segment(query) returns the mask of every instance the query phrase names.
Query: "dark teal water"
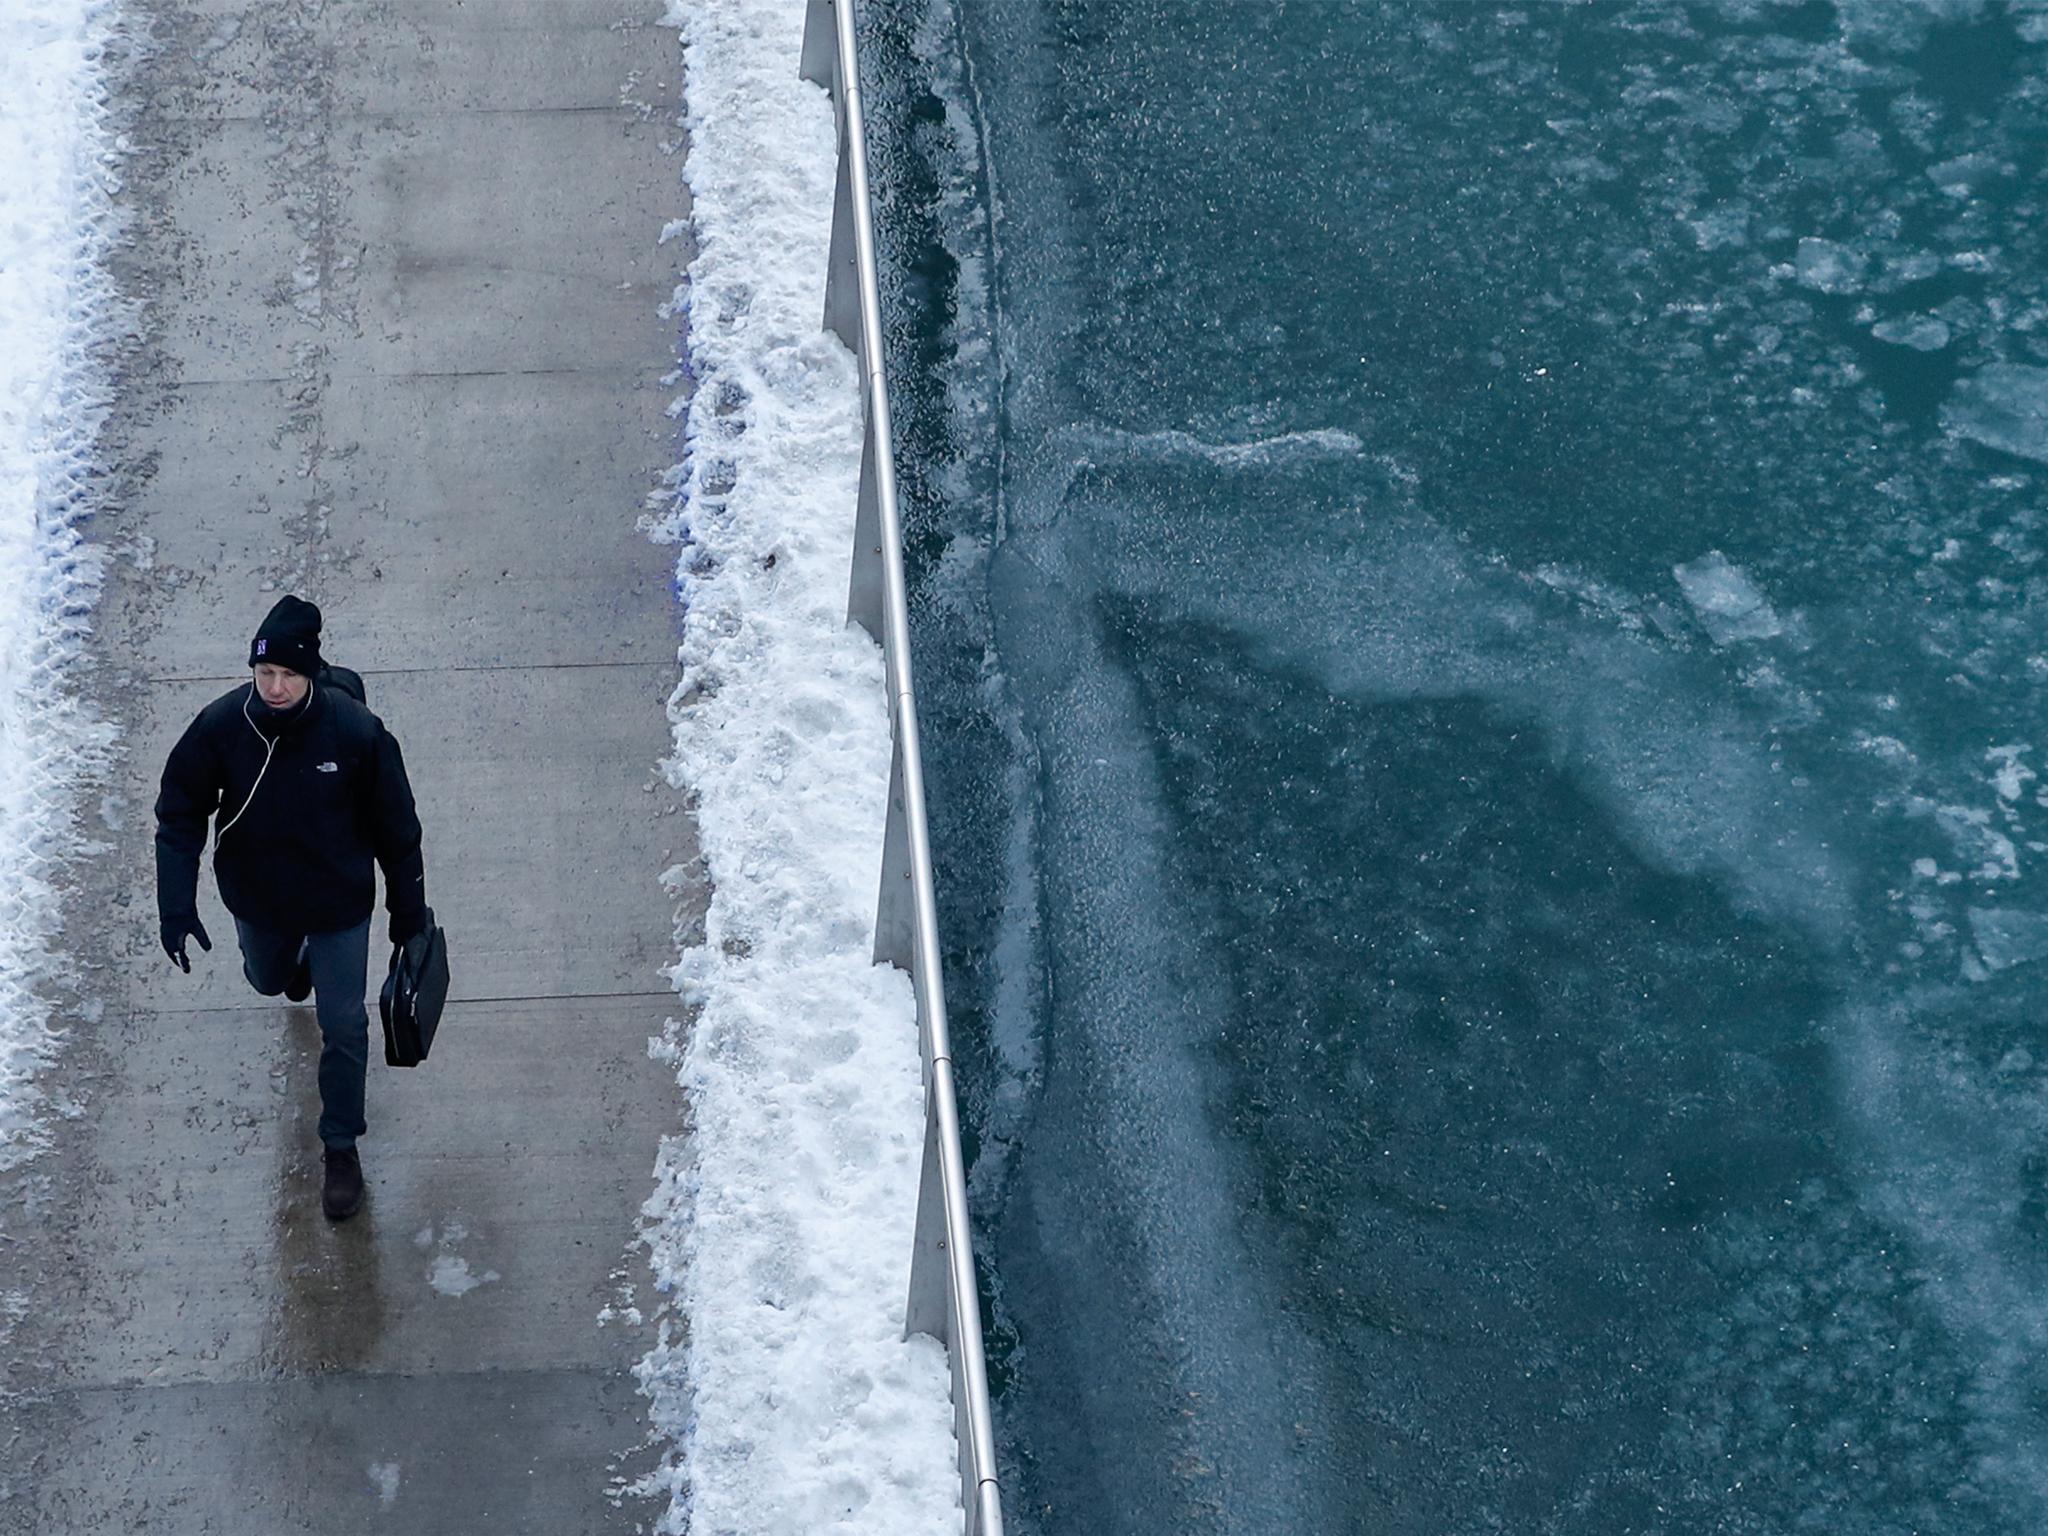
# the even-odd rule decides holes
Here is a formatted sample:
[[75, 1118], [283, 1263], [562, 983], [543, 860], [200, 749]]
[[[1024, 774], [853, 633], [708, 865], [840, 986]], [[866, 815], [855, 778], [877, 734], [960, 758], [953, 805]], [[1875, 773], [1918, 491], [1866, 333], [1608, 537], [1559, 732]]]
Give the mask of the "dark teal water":
[[913, 540], [919, 678], [1011, 1518], [1020, 1532], [2026, 1533], [2048, 1528], [2048, 723], [2048, 10], [1991, 4], [1481, 5], [872, 0], [863, 13], [891, 286], [894, 391]]

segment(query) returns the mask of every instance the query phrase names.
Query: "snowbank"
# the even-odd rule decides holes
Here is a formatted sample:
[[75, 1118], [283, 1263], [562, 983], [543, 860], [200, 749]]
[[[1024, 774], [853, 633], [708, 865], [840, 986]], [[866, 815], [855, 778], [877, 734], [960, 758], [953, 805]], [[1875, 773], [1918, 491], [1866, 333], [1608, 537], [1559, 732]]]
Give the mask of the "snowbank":
[[36, 1075], [58, 1042], [40, 986], [49, 972], [60, 913], [52, 876], [72, 846], [73, 817], [82, 783], [104, 762], [110, 729], [65, 694], [66, 673], [77, 663], [99, 589], [100, 563], [73, 526], [91, 509], [93, 444], [108, 396], [91, 348], [120, 324], [119, 304], [99, 265], [114, 234], [112, 153], [101, 68], [116, 16], [112, 0], [12, 0], [0, 8], [0, 1169], [17, 1164], [38, 1148]]
[[913, 994], [902, 973], [870, 963], [890, 751], [880, 651], [844, 617], [862, 428], [855, 361], [820, 325], [836, 151], [829, 97], [796, 78], [804, 7], [789, 0], [689, 0], [668, 18], [682, 33], [695, 255], [676, 304], [687, 312], [687, 461], [672, 474], [673, 507], [658, 531], [678, 541], [686, 620], [670, 776], [691, 794], [713, 894], [701, 942], [683, 952], [673, 978], [695, 1016], [673, 1022], [654, 1049], [678, 1066], [690, 1130], [665, 1145], [647, 1212], [653, 1262], [672, 1309], [639, 1373], [659, 1429], [673, 1442], [661, 1474], [672, 1500], [661, 1529], [703, 1535], [834, 1532], [900, 1536], [960, 1528], [947, 1359], [933, 1340], [900, 1338], [924, 1122]]

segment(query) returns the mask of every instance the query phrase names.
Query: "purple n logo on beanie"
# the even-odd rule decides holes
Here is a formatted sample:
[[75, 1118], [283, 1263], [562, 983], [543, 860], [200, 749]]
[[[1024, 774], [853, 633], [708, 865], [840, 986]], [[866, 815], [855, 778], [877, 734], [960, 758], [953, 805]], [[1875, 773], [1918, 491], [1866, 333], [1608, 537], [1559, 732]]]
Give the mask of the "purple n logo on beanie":
[[321, 615], [317, 606], [294, 595], [286, 595], [275, 604], [263, 621], [252, 644], [249, 663], [252, 667], [260, 661], [283, 667], [307, 676], [317, 675], [321, 665], [319, 646]]

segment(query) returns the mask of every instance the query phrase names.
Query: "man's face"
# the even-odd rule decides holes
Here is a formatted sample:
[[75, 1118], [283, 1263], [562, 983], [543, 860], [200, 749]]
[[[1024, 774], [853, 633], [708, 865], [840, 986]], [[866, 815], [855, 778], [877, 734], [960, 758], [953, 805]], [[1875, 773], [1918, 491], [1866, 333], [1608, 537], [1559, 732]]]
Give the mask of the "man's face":
[[304, 698], [310, 685], [309, 678], [288, 668], [269, 663], [256, 663], [252, 669], [255, 688], [264, 703], [273, 709], [284, 708], [294, 705]]

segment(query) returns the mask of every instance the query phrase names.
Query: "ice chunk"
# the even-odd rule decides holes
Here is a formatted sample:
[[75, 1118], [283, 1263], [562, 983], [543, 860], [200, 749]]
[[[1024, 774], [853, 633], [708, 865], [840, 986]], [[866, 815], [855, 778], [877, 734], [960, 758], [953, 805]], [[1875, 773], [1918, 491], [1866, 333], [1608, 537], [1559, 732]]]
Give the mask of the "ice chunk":
[[1881, 341], [1923, 352], [1937, 351], [1947, 346], [1951, 338], [1950, 328], [1944, 321], [1929, 315], [1917, 315], [1881, 322], [1873, 327], [1872, 334]]
[[1858, 732], [1852, 739], [1855, 746], [1889, 763], [1911, 765], [1915, 759], [1911, 749], [1895, 737]]
[[2008, 908], [1970, 908], [1969, 913], [1972, 935], [1984, 964], [1990, 971], [1997, 971], [2048, 956], [2048, 914]]
[[1752, 211], [1745, 205], [1734, 204], [1706, 211], [1687, 222], [1700, 249], [1708, 251], [1747, 245]]
[[1935, 164], [1927, 169], [1926, 175], [1935, 185], [1954, 195], [1967, 196], [1975, 184], [2001, 174], [2005, 168], [1991, 155], [1979, 152], [1968, 154]]
[[1748, 575], [1715, 549], [1693, 561], [1674, 567], [1673, 574], [1703, 627], [1718, 646], [1773, 637], [1782, 633], [1782, 623]]
[[1998, 765], [1991, 781], [2000, 799], [2015, 803], [2023, 792], [2026, 783], [2039, 777], [2035, 771], [2025, 766], [2020, 759], [2031, 748], [2026, 744], [2015, 744], [1990, 748], [1985, 755], [1987, 760]]
[[1824, 293], [1843, 294], [1857, 292], [1862, 285], [1865, 262], [1862, 254], [1836, 242], [1810, 237], [1799, 240], [1795, 262], [1796, 279], [1801, 285]]
[[1935, 275], [1941, 270], [1942, 263], [1939, 257], [1927, 252], [1910, 251], [1889, 256], [1885, 259], [1885, 273], [1891, 285], [1922, 281]]
[[1995, 449], [2048, 463], [2048, 368], [2014, 364], [1992, 364], [1959, 381], [1941, 416], [1947, 430]]
[[2015, 842], [1992, 825], [1992, 812], [1986, 808], [1960, 805], [1938, 805], [1917, 798], [1909, 804], [1909, 815], [1931, 814], [1949, 836], [1959, 858], [1965, 862], [1978, 861], [1971, 878], [1986, 881], [2020, 879], [2020, 869]]

